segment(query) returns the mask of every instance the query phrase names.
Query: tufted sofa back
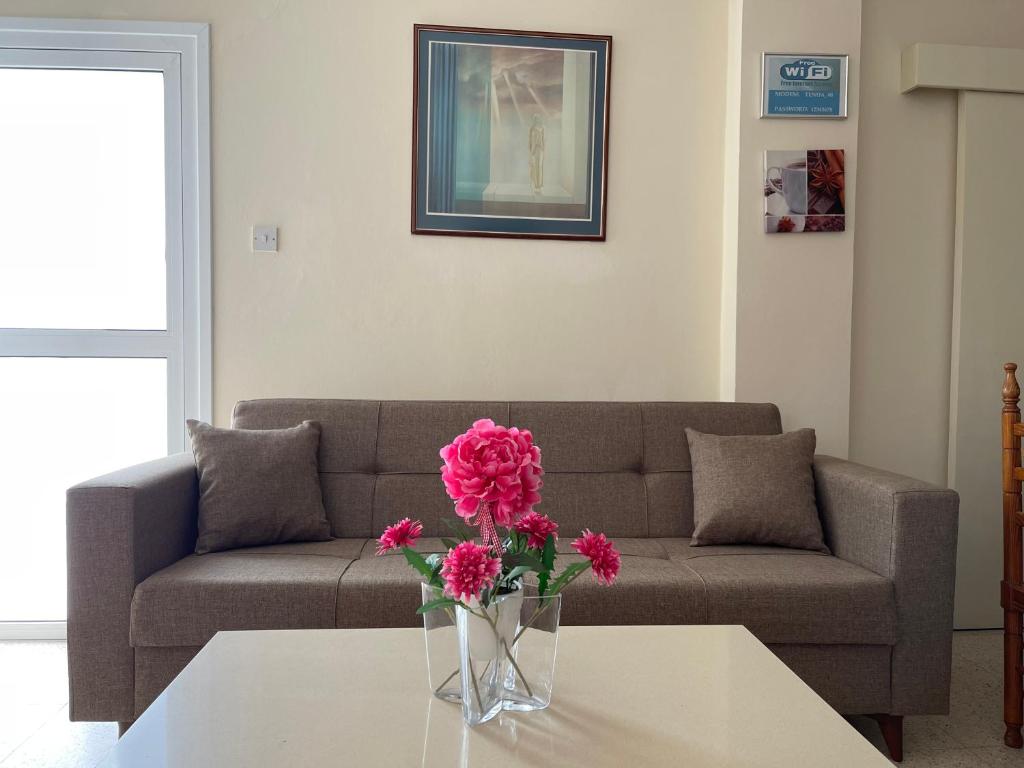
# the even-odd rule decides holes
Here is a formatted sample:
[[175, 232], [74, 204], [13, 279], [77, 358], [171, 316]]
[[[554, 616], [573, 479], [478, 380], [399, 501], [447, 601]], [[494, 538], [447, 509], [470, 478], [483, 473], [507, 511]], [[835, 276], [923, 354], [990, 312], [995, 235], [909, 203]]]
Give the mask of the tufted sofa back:
[[375, 537], [392, 521], [407, 516], [420, 519], [428, 537], [448, 534], [441, 517], [452, 514], [453, 502], [447, 497], [440, 479], [440, 449], [479, 418], [490, 418], [500, 424], [529, 429], [542, 452], [544, 483], [539, 511], [557, 520], [566, 533], [589, 527], [615, 537], [688, 537], [693, 531], [692, 479], [685, 427], [716, 434], [775, 434], [781, 431], [780, 413], [774, 404], [658, 402], [531, 402], [385, 401], [314, 399], [269, 399], [237, 402], [232, 426], [247, 429], [288, 428], [308, 419], [320, 422], [322, 429], [319, 461], [324, 502], [335, 537]]

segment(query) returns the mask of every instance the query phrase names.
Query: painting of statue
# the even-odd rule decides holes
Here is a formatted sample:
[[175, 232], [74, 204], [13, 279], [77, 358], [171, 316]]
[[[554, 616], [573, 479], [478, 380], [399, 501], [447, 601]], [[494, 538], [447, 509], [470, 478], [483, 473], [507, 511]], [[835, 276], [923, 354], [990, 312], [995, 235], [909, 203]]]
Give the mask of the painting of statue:
[[416, 26], [415, 61], [413, 228], [415, 233], [604, 239], [606, 212], [605, 168], [607, 157], [608, 92], [611, 38]]
[[529, 130], [530, 175], [532, 188], [535, 195], [541, 195], [543, 189], [544, 159], [544, 127], [539, 114], [534, 114], [533, 123]]

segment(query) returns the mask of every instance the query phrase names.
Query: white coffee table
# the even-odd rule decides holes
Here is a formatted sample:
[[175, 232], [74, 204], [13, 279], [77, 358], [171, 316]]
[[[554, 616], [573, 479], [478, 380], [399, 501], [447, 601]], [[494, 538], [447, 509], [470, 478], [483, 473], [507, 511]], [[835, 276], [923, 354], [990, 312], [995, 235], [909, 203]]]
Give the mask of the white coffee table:
[[475, 729], [464, 725], [459, 707], [433, 698], [426, 683], [423, 630], [409, 629], [227, 632], [218, 633], [119, 741], [102, 765], [123, 768], [257, 768], [261, 766], [656, 766], [721, 767], [888, 766], [886, 759], [744, 628], [731, 626], [648, 626], [640, 627], [564, 627], [560, 633], [553, 704], [544, 712], [506, 713]]

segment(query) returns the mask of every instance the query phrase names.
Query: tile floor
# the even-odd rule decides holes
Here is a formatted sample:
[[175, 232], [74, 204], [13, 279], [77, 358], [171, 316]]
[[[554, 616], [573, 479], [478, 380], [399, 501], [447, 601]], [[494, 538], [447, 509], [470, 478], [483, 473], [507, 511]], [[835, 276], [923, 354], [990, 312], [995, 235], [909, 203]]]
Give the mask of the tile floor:
[[[69, 723], [67, 709], [66, 643], [43, 641], [34, 642], [0, 641], [0, 768], [94, 768], [116, 740], [116, 725], [109, 723]], [[901, 765], [911, 768], [927, 766], [935, 768], [1024, 768], [1024, 752], [1002, 747], [1001, 694], [1001, 634], [997, 632], [957, 632], [954, 638], [953, 686], [950, 716], [909, 717], [905, 722], [905, 762]], [[876, 724], [865, 718], [853, 718], [853, 723], [873, 744], [882, 745]]]
[[112, 723], [71, 723], [68, 719], [66, 643], [62, 641], [2, 641], [0, 645], [0, 767], [9, 768], [94, 768], [117, 740], [117, 726]]

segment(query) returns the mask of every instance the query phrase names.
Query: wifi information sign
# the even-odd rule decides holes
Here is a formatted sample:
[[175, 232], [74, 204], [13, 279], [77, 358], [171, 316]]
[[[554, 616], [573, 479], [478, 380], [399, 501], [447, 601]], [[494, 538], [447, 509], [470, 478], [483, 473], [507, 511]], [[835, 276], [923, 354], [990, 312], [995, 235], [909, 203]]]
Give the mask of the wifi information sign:
[[847, 114], [847, 69], [848, 59], [847, 55], [801, 54], [786, 54], [764, 53], [762, 68], [762, 96], [761, 117], [814, 118], [845, 118]]

